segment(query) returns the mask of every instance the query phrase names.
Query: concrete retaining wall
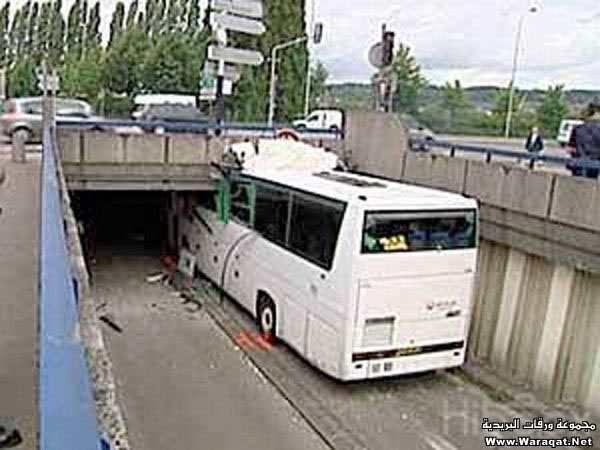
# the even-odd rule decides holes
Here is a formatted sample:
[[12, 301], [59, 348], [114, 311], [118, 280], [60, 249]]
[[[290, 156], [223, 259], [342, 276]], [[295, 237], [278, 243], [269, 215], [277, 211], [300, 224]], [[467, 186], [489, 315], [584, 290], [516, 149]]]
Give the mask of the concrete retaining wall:
[[600, 417], [600, 307], [600, 276], [580, 271], [488, 241], [481, 241], [479, 267], [469, 345], [469, 356], [490, 365], [501, 375], [515, 382], [527, 385], [549, 400], [576, 403]]

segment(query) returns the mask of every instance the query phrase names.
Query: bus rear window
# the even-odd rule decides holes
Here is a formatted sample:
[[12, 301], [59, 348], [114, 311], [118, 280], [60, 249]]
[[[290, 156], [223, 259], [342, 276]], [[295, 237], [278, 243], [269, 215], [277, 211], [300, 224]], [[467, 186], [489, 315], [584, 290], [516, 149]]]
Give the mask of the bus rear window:
[[433, 250], [445, 250], [475, 248], [476, 244], [476, 211], [434, 211], [413, 213], [409, 212], [366, 212], [363, 232], [362, 253], [368, 254]]

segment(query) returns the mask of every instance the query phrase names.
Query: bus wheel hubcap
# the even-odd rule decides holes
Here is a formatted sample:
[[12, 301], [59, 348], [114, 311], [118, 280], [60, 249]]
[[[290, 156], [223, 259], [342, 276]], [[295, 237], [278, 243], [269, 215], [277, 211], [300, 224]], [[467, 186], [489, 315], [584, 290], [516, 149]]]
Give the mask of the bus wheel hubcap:
[[272, 310], [268, 307], [263, 310], [262, 317], [262, 327], [264, 332], [267, 333], [271, 333], [273, 328], [273, 314]]

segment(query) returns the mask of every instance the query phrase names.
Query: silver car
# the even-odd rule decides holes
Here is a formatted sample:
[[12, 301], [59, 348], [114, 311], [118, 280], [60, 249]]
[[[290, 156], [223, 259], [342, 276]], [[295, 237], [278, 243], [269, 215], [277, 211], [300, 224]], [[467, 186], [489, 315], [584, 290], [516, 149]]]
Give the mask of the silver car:
[[[43, 98], [39, 97], [26, 97], [7, 100], [4, 104], [3, 112], [0, 118], [0, 129], [2, 134], [11, 138], [19, 132], [26, 142], [41, 140], [42, 124]], [[55, 104], [55, 112], [57, 118], [87, 119], [92, 117], [93, 113], [92, 107], [86, 102], [74, 99], [56, 99]]]

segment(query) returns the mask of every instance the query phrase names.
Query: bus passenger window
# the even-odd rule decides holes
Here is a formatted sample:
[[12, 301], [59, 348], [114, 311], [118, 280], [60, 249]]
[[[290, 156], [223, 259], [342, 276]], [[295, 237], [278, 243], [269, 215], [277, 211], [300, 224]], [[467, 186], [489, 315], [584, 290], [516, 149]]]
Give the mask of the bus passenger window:
[[290, 196], [289, 191], [284, 190], [258, 183], [257, 182], [255, 224], [255, 229], [266, 238], [285, 245]]
[[295, 251], [321, 266], [330, 269], [332, 264], [344, 210], [344, 205], [316, 198], [312, 199], [299, 195], [294, 197], [289, 246]]

